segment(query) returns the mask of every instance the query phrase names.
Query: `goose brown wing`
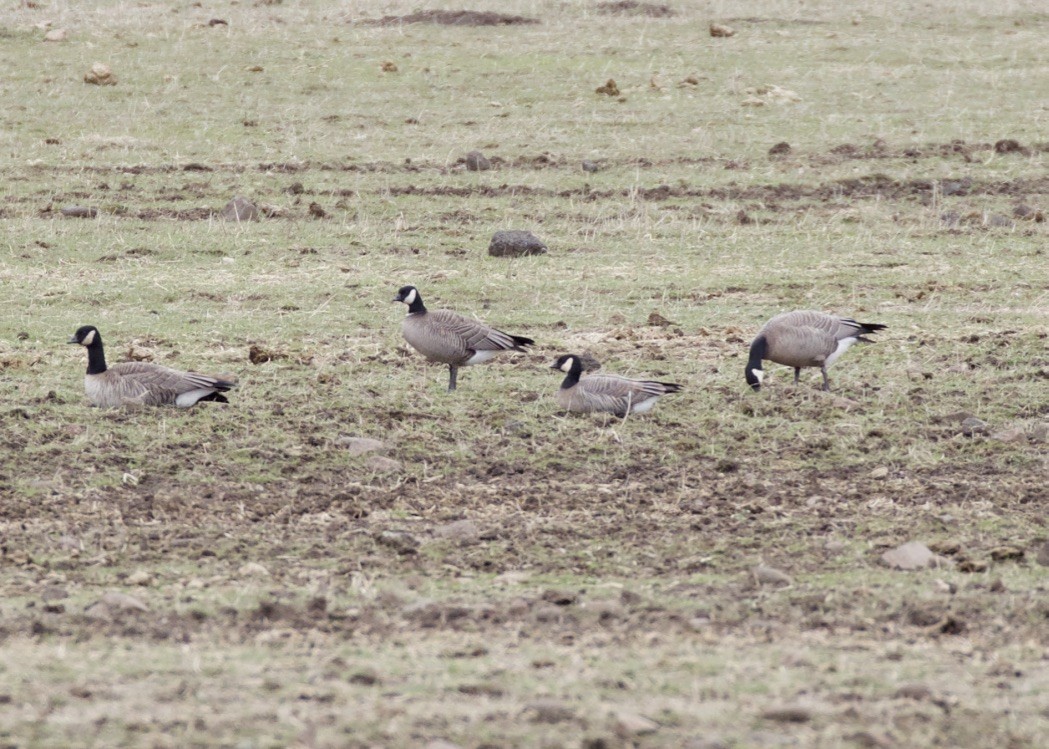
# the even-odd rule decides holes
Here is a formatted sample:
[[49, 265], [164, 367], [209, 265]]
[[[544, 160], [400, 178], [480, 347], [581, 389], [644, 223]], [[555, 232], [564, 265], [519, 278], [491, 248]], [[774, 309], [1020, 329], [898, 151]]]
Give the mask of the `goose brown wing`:
[[476, 351], [488, 351], [511, 350], [518, 348], [514, 338], [481, 322], [467, 318], [453, 312], [445, 310], [439, 310], [427, 313], [431, 316], [433, 325], [451, 337], [457, 338], [461, 343], [464, 355], [467, 350]]
[[615, 413], [623, 413], [637, 403], [672, 391], [664, 384], [652, 381], [640, 381], [614, 375], [591, 375], [580, 380], [579, 387], [593, 409]]
[[179, 394], [200, 389], [227, 390], [232, 384], [207, 375], [191, 372], [181, 371], [155, 364], [140, 362], [126, 362], [114, 365], [108, 369], [120, 375], [119, 387], [127, 393], [128, 399], [137, 400], [147, 405], [159, 405], [173, 403]]

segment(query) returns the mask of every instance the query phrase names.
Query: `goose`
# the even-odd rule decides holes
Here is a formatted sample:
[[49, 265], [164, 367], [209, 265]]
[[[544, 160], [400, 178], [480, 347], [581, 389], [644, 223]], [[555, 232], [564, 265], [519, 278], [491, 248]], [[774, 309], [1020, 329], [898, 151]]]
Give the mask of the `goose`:
[[582, 377], [582, 364], [580, 355], [567, 354], [559, 357], [550, 367], [567, 373], [558, 392], [558, 402], [566, 411], [585, 412], [607, 412], [624, 419], [629, 413], [644, 413], [650, 410], [661, 396], [679, 391], [682, 386], [672, 383], [630, 379], [622, 376], [607, 374], [594, 374]]
[[88, 352], [88, 364], [85, 379], [85, 392], [92, 405], [99, 407], [174, 405], [181, 408], [188, 408], [200, 401], [208, 400], [226, 403], [227, 399], [222, 393], [234, 387], [234, 381], [191, 372], [184, 372], [148, 362], [122, 362], [107, 368], [100, 332], [93, 326], [87, 325], [79, 328], [67, 343], [85, 346]]
[[820, 367], [823, 378], [822, 390], [830, 391], [827, 369], [856, 341], [874, 342], [863, 336], [887, 328], [885, 324], [865, 323], [817, 311], [793, 311], [776, 315], [765, 324], [752, 343], [745, 374], [747, 383], [756, 391], [760, 389], [763, 377], [762, 360], [768, 360], [794, 368], [794, 383], [798, 384], [801, 367]]
[[470, 319], [447, 310], [428, 311], [416, 287], [409, 285], [401, 288], [393, 301], [406, 303], [409, 312], [402, 323], [402, 335], [408, 343], [429, 360], [447, 364], [449, 368], [449, 392], [456, 389], [458, 369], [463, 366], [478, 364], [488, 361], [503, 351], [528, 352], [526, 347], [535, 344], [531, 338], [511, 335], [495, 329], [479, 321]]

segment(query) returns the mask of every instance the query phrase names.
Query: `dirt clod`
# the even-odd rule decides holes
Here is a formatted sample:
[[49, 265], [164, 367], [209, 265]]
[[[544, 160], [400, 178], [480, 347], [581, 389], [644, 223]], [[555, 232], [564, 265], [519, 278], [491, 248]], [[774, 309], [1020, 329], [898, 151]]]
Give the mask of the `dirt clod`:
[[620, 96], [620, 91], [615, 80], [610, 78], [602, 85], [595, 89], [595, 93], [610, 96]]
[[495, 257], [519, 257], [546, 254], [547, 246], [530, 231], [520, 230], [503, 230], [493, 233], [488, 249], [488, 254]]
[[761, 714], [761, 718], [778, 722], [799, 723], [810, 721], [813, 717], [813, 713], [811, 709], [798, 705], [785, 705], [764, 710]]
[[938, 557], [924, 544], [915, 541], [911, 541], [882, 554], [881, 559], [888, 567], [903, 570], [912, 570], [935, 566], [938, 562]]
[[84, 75], [83, 79], [85, 83], [96, 85], [116, 85], [117, 79], [108, 65], [96, 61]]
[[319, 219], [329, 218], [329, 215], [323, 207], [318, 202], [311, 202], [308, 208], [308, 212], [311, 217]]
[[599, 2], [596, 7], [598, 13], [606, 15], [638, 15], [653, 18], [667, 18], [672, 17], [676, 14], [671, 7], [667, 5], [642, 2], [635, 0], [618, 0], [611, 2]]
[[770, 156], [780, 156], [790, 154], [792, 150], [790, 144], [784, 141], [782, 141], [773, 145], [768, 152]]
[[261, 219], [261, 214], [259, 210], [253, 202], [242, 196], [236, 196], [229, 201], [223, 209], [221, 216], [226, 221], [244, 222], [249, 221], [257, 221]]
[[463, 160], [468, 171], [484, 171], [492, 169], [492, 163], [482, 152], [476, 150], [468, 152]]

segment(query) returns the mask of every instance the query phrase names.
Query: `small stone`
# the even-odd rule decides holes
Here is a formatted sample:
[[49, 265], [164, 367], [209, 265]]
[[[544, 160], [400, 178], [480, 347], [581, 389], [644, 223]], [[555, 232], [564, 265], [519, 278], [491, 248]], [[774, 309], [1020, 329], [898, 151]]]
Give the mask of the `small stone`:
[[813, 715], [812, 711], [805, 707], [797, 705], [787, 705], [768, 709], [761, 713], [761, 717], [770, 720], [781, 722], [797, 723], [806, 722], [812, 719]]
[[467, 171], [484, 171], [492, 169], [491, 161], [480, 151], [474, 150], [465, 155], [465, 163]]
[[600, 168], [599, 164], [593, 161], [589, 160], [583, 160], [581, 166], [584, 172], [593, 173], [597, 172]]
[[758, 565], [752, 569], [752, 573], [756, 582], [760, 585], [783, 585], [788, 586], [793, 583], [792, 578], [786, 573], [778, 569], [764, 565]]
[[887, 478], [889, 474], [888, 468], [883, 466], [875, 468], [868, 474], [871, 479], [881, 480]]
[[961, 426], [962, 434], [966, 436], [974, 436], [980, 434], [985, 434], [989, 431], [987, 423], [980, 419], [974, 416], [970, 416], [962, 421]]
[[882, 554], [881, 559], [889, 567], [902, 570], [911, 570], [934, 566], [937, 562], [938, 558], [926, 545], [919, 542], [911, 541]]
[[372, 455], [365, 461], [365, 466], [371, 470], [378, 473], [387, 473], [402, 470], [402, 463], [395, 459], [379, 455]]
[[85, 83], [96, 85], [115, 85], [117, 80], [109, 66], [100, 62], [95, 62], [83, 78]]
[[335, 444], [341, 447], [344, 447], [350, 456], [358, 456], [372, 452], [386, 450], [386, 444], [380, 440], [364, 437], [341, 437], [335, 440]]
[[718, 38], [726, 38], [734, 36], [736, 32], [733, 28], [723, 24], [711, 23], [709, 26], [709, 32], [711, 37]]
[[266, 577], [270, 576], [270, 573], [266, 567], [259, 563], [255, 562], [247, 562], [238, 569], [238, 575], [245, 577]]
[[92, 207], [78, 206], [68, 206], [62, 208], [60, 212], [64, 217], [73, 218], [93, 218], [97, 217], [98, 213], [97, 209]]
[[614, 715], [614, 730], [620, 736], [626, 738], [651, 734], [658, 731], [660, 724], [655, 721], [640, 714], [624, 711], [617, 711]]
[[488, 249], [488, 254], [495, 257], [517, 257], [546, 254], [547, 246], [531, 232], [522, 230], [504, 230], [493, 233]]
[[102, 609], [112, 614], [133, 611], [145, 612], [149, 610], [147, 606], [142, 601], [135, 597], [119, 592], [107, 592], [97, 601], [88, 607], [88, 611]]
[[260, 220], [261, 214], [256, 205], [246, 198], [242, 196], [235, 196], [232, 200], [227, 203], [223, 210], [221, 215], [224, 220], [237, 222], [256, 221]]
[[151, 585], [154, 581], [154, 576], [150, 573], [144, 570], [137, 570], [128, 576], [125, 582], [129, 585], [140, 586], [146, 586]]
[[59, 29], [53, 29], [46, 32], [43, 38], [44, 42], [59, 42], [64, 41], [68, 38], [68, 33], [66, 29], [61, 28]]

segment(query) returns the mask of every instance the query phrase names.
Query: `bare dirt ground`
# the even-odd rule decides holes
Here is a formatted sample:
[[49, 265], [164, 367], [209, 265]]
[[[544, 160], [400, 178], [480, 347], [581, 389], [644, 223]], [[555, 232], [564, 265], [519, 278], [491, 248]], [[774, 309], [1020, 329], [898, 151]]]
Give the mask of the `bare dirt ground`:
[[[170, 136], [185, 152], [157, 154], [151, 146], [90, 147], [60, 120], [22, 122], [34, 158], [7, 157], [11, 179], [0, 204], [7, 245], [0, 271], [8, 314], [0, 335], [0, 746], [461, 747], [1040, 747], [1049, 744], [1049, 493], [1046, 486], [1048, 400], [1045, 142], [1000, 131], [928, 140], [890, 122], [884, 137], [804, 131], [785, 148], [762, 136], [705, 147], [621, 147], [623, 121], [592, 107], [590, 77], [566, 119], [585, 122], [603, 147], [547, 135], [512, 144], [482, 118], [519, 94], [522, 110], [546, 100], [520, 88], [486, 92], [448, 128], [458, 150], [393, 142], [358, 154], [293, 128], [293, 105], [270, 123], [230, 107], [238, 145], [198, 151], [183, 130]], [[83, 322], [103, 325], [110, 357], [237, 372], [243, 381], [228, 405], [167, 412], [90, 410], [81, 395], [82, 351], [56, 345]], [[773, 312], [806, 305], [888, 323], [877, 344], [853, 349], [832, 371], [832, 394], [779, 368], [760, 394], [746, 390], [742, 370], [751, 336]], [[466, 371], [454, 396], [442, 392], [445, 374], [403, 346], [389, 299], [402, 282], [416, 282], [440, 302], [538, 339], [537, 351]], [[509, 26], [556, 51], [573, 49], [572, 32], [550, 32], [561, 6], [515, 4], [511, 13], [395, 9], [376, 18], [340, 18], [339, 34], [355, 34], [371, 70], [395, 56], [401, 72], [418, 66], [437, 91], [441, 38], [400, 55], [399, 26]], [[557, 413], [550, 362], [563, 351], [591, 353], [610, 369], [685, 383], [648, 417], [617, 420]], [[505, 225], [534, 227], [551, 243], [550, 255], [499, 265], [482, 254], [488, 235]], [[325, 67], [282, 36], [297, 10], [263, 2], [252, 9], [252, 37], [292, 48], [319, 81]], [[611, 24], [697, 22], [695, 9], [636, 3], [600, 3], [594, 12]], [[420, 114], [416, 91], [376, 114], [400, 136], [445, 109]], [[882, 555], [908, 541], [924, 542], [936, 557], [920, 570], [891, 569]], [[244, 191], [262, 208], [262, 221], [230, 225], [219, 218], [227, 199]], [[491, 172], [468, 175], [458, 154], [477, 141], [493, 154]], [[743, 31], [816, 26], [786, 17], [731, 19]], [[332, 140], [357, 131], [355, 110], [320, 119]], [[640, 66], [637, 83], [614, 108], [662, 92]], [[531, 42], [500, 61], [535, 78]], [[603, 33], [606, 47], [639, 29], [677, 39], [667, 28], [625, 25]], [[154, 38], [132, 27], [127, 68]], [[836, 35], [804, 59], [849, 52]], [[732, 95], [729, 119], [741, 119], [737, 80], [718, 88]], [[823, 22], [841, 36], [860, 22], [835, 16]], [[357, 437], [381, 439], [381, 449], [356, 454]], [[1019, 12], [1010, 32], [1046, 22]], [[95, 208], [92, 219], [63, 214], [71, 205]], [[179, 7], [203, 25], [213, 9]], [[210, 89], [204, 77], [190, 84], [194, 102]], [[266, 90], [303, 91], [278, 77]], [[384, 83], [393, 98], [412, 83]]]

